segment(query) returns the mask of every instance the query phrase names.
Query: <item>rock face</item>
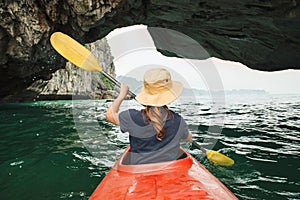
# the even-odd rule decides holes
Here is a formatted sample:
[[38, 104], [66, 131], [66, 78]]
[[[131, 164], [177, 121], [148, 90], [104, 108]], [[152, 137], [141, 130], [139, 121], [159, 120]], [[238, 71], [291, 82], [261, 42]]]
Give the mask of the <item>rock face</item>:
[[[7, 102], [33, 101], [37, 100], [70, 99], [102, 99], [115, 97], [114, 86], [108, 82], [102, 74], [97, 72], [92, 72], [84, 70], [75, 66], [71, 63], [67, 62], [65, 68], [57, 70], [56, 72], [51, 75], [52, 79], [46, 80], [40, 79], [35, 81], [27, 88], [19, 93], [14, 95], [10, 95], [2, 99], [2, 101]], [[100, 63], [102, 69], [112, 75], [116, 74], [114, 71], [113, 58], [111, 54], [110, 48], [105, 37], [103, 39], [86, 45], [88, 49], [92, 52]]]
[[222, 59], [238, 61], [254, 69], [270, 71], [292, 68], [300, 69], [300, 0], [217, 0], [213, 1], [207, 0], [167, 0], [163, 1], [153, 0], [100, 0], [54, 0], [50, 1], [44, 0], [37, 1], [15, 0], [5, 0], [0, 2], [0, 87], [0, 98], [22, 91], [38, 79], [46, 80], [51, 78], [52, 73], [65, 66], [65, 60], [53, 50], [49, 42], [50, 34], [56, 31], [64, 32], [82, 43], [92, 42], [102, 38], [115, 28], [137, 24], [144, 24], [149, 26], [169, 28], [183, 33], [198, 41], [211, 55]]
[[[75, 66], [71, 63], [67, 61], [66, 67], [58, 70], [52, 74], [52, 78], [49, 80], [43, 80], [41, 79], [36, 81], [31, 85], [26, 90], [30, 92], [34, 92], [38, 95], [34, 96], [36, 100], [47, 99], [75, 99], [88, 98], [95, 99], [112, 98], [114, 94], [113, 90], [114, 86], [105, 80], [105, 77], [100, 73], [87, 71], [79, 68]], [[113, 62], [113, 58], [111, 54], [110, 48], [105, 37], [103, 39], [86, 45], [89, 50], [93, 53], [99, 62], [102, 69], [112, 75], [115, 75], [114, 67]]]

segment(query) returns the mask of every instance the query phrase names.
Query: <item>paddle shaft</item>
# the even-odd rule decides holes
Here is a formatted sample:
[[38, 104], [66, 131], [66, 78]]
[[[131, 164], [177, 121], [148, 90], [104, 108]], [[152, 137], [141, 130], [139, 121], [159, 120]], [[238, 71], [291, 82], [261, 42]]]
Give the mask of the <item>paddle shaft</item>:
[[[104, 71], [101, 71], [102, 74], [114, 84], [120, 88], [121, 87], [121, 83], [113, 77]], [[136, 95], [132, 92], [129, 90], [128, 92], [131, 98], [135, 98]]]
[[198, 148], [204, 153], [206, 153], [207, 150], [201, 146], [196, 142], [194, 141], [192, 141], [192, 144]]

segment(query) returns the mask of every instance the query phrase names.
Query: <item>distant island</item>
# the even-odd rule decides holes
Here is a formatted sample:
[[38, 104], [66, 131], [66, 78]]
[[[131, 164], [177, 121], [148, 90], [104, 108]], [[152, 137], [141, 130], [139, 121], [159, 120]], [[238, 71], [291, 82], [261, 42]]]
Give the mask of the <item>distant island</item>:
[[[212, 93], [217, 93], [221, 94], [223, 93], [226, 95], [263, 95], [270, 94], [266, 91], [261, 89], [234, 89], [230, 90], [212, 91], [202, 89], [192, 88], [184, 88], [182, 94], [184, 96], [196, 96], [209, 95]], [[142, 86], [144, 82], [136, 80], [135, 78], [123, 76], [119, 76], [118, 75], [117, 80], [126, 84], [131, 88], [135, 89]]]
[[249, 95], [250, 94], [270, 94], [266, 91], [261, 89], [235, 89], [231, 90], [225, 90], [225, 93], [228, 94], [237, 94], [241, 95], [245, 94]]
[[188, 88], [184, 88], [182, 95], [187, 96], [194, 96], [209, 95], [213, 93], [216, 94], [234, 95], [264, 95], [269, 94], [267, 91], [258, 89], [236, 89], [230, 90], [212, 91], [200, 89]]

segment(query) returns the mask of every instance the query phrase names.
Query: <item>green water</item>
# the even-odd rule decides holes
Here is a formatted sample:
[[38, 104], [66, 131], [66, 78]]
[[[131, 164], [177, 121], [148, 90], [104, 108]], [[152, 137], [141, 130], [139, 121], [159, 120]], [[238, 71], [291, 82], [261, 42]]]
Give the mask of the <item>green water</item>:
[[[16, 104], [0, 104], [1, 123], [0, 130], [0, 199], [87, 199], [128, 144], [127, 134], [122, 134], [117, 128], [105, 122], [103, 113], [109, 104], [103, 101], [46, 101], [39, 102]], [[267, 96], [254, 101], [227, 100], [230, 102], [223, 111], [226, 115], [224, 127], [221, 135], [215, 136], [218, 140], [214, 148], [229, 156], [235, 160], [236, 164], [231, 167], [219, 167], [209, 163], [200, 151], [190, 144], [182, 144], [188, 151], [227, 186], [240, 199], [300, 199], [300, 154], [300, 99], [298, 95], [290, 96]], [[201, 144], [208, 137], [213, 137], [208, 131], [209, 120], [217, 114], [209, 109], [209, 105], [204, 98], [202, 104], [182, 104], [178, 107], [171, 107], [183, 115], [188, 123], [196, 141]]]
[[[94, 170], [90, 168], [91, 164], [87, 161], [75, 158], [73, 154], [75, 152], [88, 153], [81, 142], [74, 126], [74, 122], [70, 108], [64, 107], [69, 102], [60, 102], [52, 107], [48, 107], [47, 103], [38, 105], [32, 104], [19, 104], [1, 105], [1, 134], [0, 157], [1, 163], [0, 167], [1, 181], [0, 187], [1, 199], [41, 199], [76, 198], [81, 199], [87, 198], [99, 182], [99, 177], [90, 175]], [[94, 171], [99, 174], [98, 169]]]

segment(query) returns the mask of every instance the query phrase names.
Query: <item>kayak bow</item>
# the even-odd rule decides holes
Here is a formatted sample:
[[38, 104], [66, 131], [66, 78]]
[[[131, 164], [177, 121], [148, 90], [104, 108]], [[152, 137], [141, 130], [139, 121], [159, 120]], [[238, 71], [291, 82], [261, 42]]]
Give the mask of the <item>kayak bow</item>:
[[183, 158], [173, 161], [157, 163], [134, 165], [127, 165], [129, 146], [120, 158], [106, 176], [101, 182], [91, 196], [89, 200], [97, 200], [112, 199], [116, 200], [123, 199], [141, 199], [177, 200], [182, 199], [186, 200], [201, 199], [212, 199], [233, 200], [238, 198], [233, 193], [214, 176], [201, 164], [182, 148]]

